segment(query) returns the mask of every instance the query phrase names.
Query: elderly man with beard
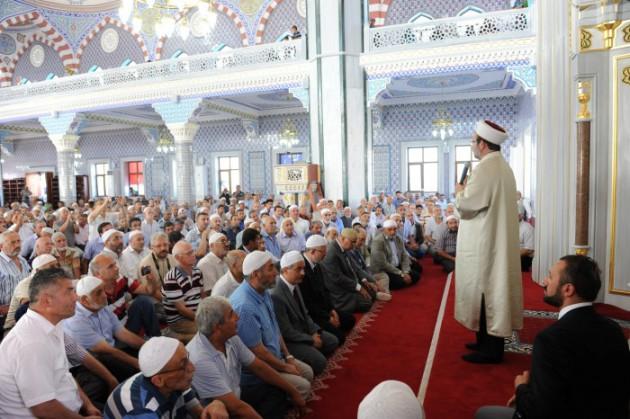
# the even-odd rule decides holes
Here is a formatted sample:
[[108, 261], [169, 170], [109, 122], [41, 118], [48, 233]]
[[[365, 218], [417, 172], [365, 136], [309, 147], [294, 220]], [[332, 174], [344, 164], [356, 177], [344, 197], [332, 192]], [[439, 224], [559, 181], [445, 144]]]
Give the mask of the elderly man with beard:
[[459, 219], [453, 215], [449, 215], [446, 220], [447, 229], [442, 234], [436, 242], [436, 252], [434, 256], [434, 261], [442, 265], [445, 272], [449, 273], [453, 271], [455, 267], [458, 231], [459, 225]]
[[[242, 341], [256, 356], [264, 361], [299, 391], [303, 398], [307, 398], [310, 392], [313, 375], [313, 371], [310, 366], [298, 360], [289, 352], [281, 334], [274, 310], [272, 299], [269, 290], [275, 286], [278, 272], [272, 260], [272, 255], [267, 252], [254, 251], [247, 255], [243, 263], [243, 272], [246, 276], [246, 280], [231, 294], [230, 301], [234, 310], [240, 317], [238, 324], [238, 334]], [[247, 370], [242, 373], [241, 385], [256, 385], [261, 383], [260, 379]]]
[[309, 221], [300, 217], [299, 214], [299, 207], [296, 205], [291, 205], [289, 208], [289, 217], [293, 222], [295, 231], [299, 233], [304, 236], [308, 233], [309, 229]]
[[[74, 315], [63, 322], [64, 331], [82, 346], [93, 353], [119, 381], [123, 381], [137, 372], [139, 368], [137, 358], [133, 356], [142, 345], [144, 340], [124, 327], [117, 317], [107, 308], [107, 296], [105, 292], [105, 283], [98, 278], [91, 276], [85, 276], [76, 284], [77, 301]], [[124, 351], [116, 347], [117, 342], [126, 344], [132, 349]]]
[[9, 309], [9, 305], [14, 289], [21, 280], [28, 277], [31, 269], [28, 263], [24, 258], [20, 256], [21, 246], [21, 240], [19, 234], [11, 231], [6, 231], [0, 235], [0, 327], [3, 326]]
[[286, 218], [282, 220], [281, 231], [278, 233], [277, 238], [282, 254], [284, 254], [290, 251], [295, 251], [302, 252], [305, 248], [305, 239], [300, 233], [295, 230], [295, 224], [291, 218]]
[[66, 239], [66, 235], [60, 232], [53, 233], [52, 239], [54, 247], [51, 253], [54, 256], [59, 260], [60, 267], [65, 270], [69, 277], [76, 279], [80, 278], [81, 274], [81, 260], [82, 252], [77, 248], [68, 246]]
[[392, 220], [385, 220], [382, 232], [377, 235], [372, 242], [371, 255], [371, 267], [372, 272], [385, 272], [390, 278], [389, 286], [391, 290], [401, 289], [419, 282], [421, 271], [419, 266], [415, 264], [411, 264], [410, 259], [404, 247], [404, 243], [397, 233], [398, 226], [396, 222]]
[[71, 280], [62, 269], [53, 268], [40, 271], [33, 277], [29, 291], [30, 306], [28, 311], [0, 344], [0, 418], [30, 417], [76, 419], [87, 417], [94, 419], [101, 418], [100, 413], [78, 386], [69, 370], [69, 364], [64, 346], [64, 333], [61, 324], [63, 320], [73, 316], [77, 297]]
[[104, 413], [105, 419], [146, 418], [178, 418], [191, 417], [195, 419], [229, 419], [228, 413], [222, 401], [215, 400], [204, 409], [191, 386], [195, 369], [183, 344], [175, 339], [167, 337], [154, 337], [145, 343], [139, 351], [138, 359], [141, 372], [131, 377], [125, 382], [120, 384], [109, 397]]
[[229, 242], [227, 238], [223, 233], [213, 232], [208, 239], [210, 250], [197, 264], [197, 268], [201, 271], [203, 280], [203, 287], [207, 295], [210, 295], [212, 289], [218, 280], [226, 273], [228, 268], [224, 261], [224, 259], [229, 250]]
[[151, 252], [142, 259], [140, 263], [140, 273], [142, 269], [148, 267], [154, 278], [156, 278], [160, 284], [163, 284], [165, 276], [172, 268], [176, 266], [176, 262], [173, 256], [169, 252], [169, 240], [167, 234], [159, 232], [153, 235], [151, 239]]

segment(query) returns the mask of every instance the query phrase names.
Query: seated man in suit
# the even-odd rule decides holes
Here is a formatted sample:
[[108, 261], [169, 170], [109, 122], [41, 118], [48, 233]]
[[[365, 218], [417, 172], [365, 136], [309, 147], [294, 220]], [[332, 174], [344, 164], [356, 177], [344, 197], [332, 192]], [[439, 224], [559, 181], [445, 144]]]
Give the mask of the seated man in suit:
[[479, 409], [475, 417], [479, 419], [543, 418], [566, 419], [589, 419], [593, 418], [628, 419], [628, 403], [630, 395], [630, 354], [627, 342], [620, 327], [612, 321], [596, 313], [592, 305], [601, 286], [600, 271], [596, 262], [585, 256], [567, 255], [553, 266], [544, 282], [545, 288], [544, 302], [560, 308], [558, 321], [538, 334], [534, 342], [531, 372], [525, 371], [514, 379], [515, 393], [508, 403], [509, 407], [490, 406]]
[[301, 295], [299, 286], [304, 276], [305, 262], [301, 254], [297, 251], [290, 251], [283, 255], [280, 262], [281, 272], [280, 279], [271, 293], [275, 312], [282, 335], [289, 351], [299, 359], [310, 365], [316, 375], [320, 374], [326, 366], [326, 356], [331, 354], [339, 345], [338, 339], [332, 334], [324, 330], [312, 320], [307, 310]]
[[323, 329], [333, 334], [337, 337], [340, 347], [345, 340], [345, 334], [353, 328], [355, 323], [355, 319], [351, 312], [336, 311], [334, 307], [328, 291], [325, 286], [324, 274], [319, 263], [325, 258], [328, 244], [325, 238], [319, 235], [312, 235], [306, 242], [306, 250], [303, 254], [305, 262], [305, 273], [304, 278], [299, 285], [303, 299], [309, 314], [315, 323], [316, 323]]
[[372, 305], [372, 298], [367, 288], [362, 285], [360, 280], [352, 268], [347, 252], [351, 251], [357, 239], [356, 230], [344, 228], [339, 236], [333, 241], [329, 243], [326, 255], [321, 265], [325, 275], [325, 283], [331, 297], [334, 307], [338, 312], [340, 311], [352, 313], [357, 312], [368, 312]]
[[396, 234], [397, 230], [397, 223], [392, 220], [386, 220], [383, 225], [383, 229], [381, 233], [376, 235], [372, 242], [371, 253], [371, 267], [372, 272], [386, 272], [390, 279], [389, 286], [391, 290], [400, 289], [418, 282], [420, 278], [421, 269], [417, 264], [412, 264], [404, 246], [402, 239]]

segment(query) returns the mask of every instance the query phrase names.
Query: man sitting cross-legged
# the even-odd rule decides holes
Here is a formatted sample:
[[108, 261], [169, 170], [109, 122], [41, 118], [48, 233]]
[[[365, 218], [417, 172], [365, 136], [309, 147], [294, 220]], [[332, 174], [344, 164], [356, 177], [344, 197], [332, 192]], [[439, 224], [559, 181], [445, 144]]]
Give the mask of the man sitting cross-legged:
[[[298, 407], [303, 407], [305, 402], [299, 392], [266, 363], [255, 356], [243, 343], [237, 334], [237, 323], [239, 318], [232, 308], [228, 300], [223, 297], [212, 296], [203, 300], [200, 304], [196, 314], [197, 327], [199, 331], [187, 346], [191, 361], [195, 366], [193, 384], [202, 401], [219, 400], [225, 404], [230, 415], [241, 418], [283, 418], [288, 408], [287, 393]], [[264, 382], [251, 385], [241, 384], [241, 370], [244, 366]]]
[[[78, 299], [74, 316], [63, 322], [64, 330], [76, 340], [79, 344], [92, 352], [120, 382], [138, 372], [138, 362], [136, 357], [132, 356], [142, 345], [145, 341], [135, 334], [126, 329], [118, 319], [107, 307], [107, 296], [105, 292], [105, 284], [101, 279], [91, 276], [86, 276], [77, 282], [76, 291]], [[116, 342], [123, 343], [134, 349], [124, 351], [115, 347]]]
[[271, 292], [274, 308], [283, 338], [290, 352], [300, 360], [310, 365], [316, 375], [322, 373], [326, 366], [326, 356], [330, 355], [339, 345], [338, 339], [332, 334], [324, 330], [312, 320], [307, 310], [298, 285], [302, 282], [304, 276], [305, 262], [299, 251], [290, 251], [283, 255], [280, 262], [281, 270], [280, 278], [275, 287]]

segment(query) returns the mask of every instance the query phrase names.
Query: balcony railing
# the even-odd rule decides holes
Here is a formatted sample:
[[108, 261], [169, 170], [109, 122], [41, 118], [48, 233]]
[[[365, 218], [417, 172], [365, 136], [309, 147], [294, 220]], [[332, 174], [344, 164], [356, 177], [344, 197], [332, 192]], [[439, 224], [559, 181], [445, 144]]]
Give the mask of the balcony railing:
[[232, 69], [238, 69], [271, 64], [295, 62], [306, 59], [306, 46], [304, 39], [298, 40], [268, 44], [212, 53], [195, 55], [179, 58], [139, 64], [122, 68], [115, 68], [60, 78], [0, 89], [0, 102], [21, 98], [60, 93], [74, 92], [78, 90], [98, 88], [117, 88], [133, 82], [156, 82], [181, 78]]
[[501, 39], [531, 35], [533, 30], [530, 8], [522, 8], [481, 14], [477, 16], [455, 17], [415, 23], [387, 26], [369, 29], [367, 52], [379, 52], [389, 49], [414, 49], [420, 47], [428, 47], [446, 44], [467, 43], [490, 39]]

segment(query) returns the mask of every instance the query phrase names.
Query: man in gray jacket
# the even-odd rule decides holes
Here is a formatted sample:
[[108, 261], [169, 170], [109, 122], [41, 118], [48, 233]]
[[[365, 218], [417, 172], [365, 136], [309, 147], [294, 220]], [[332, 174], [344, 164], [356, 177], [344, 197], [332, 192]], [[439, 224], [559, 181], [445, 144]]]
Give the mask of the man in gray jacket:
[[416, 264], [412, 264], [404, 246], [402, 239], [396, 234], [397, 226], [396, 222], [392, 220], [385, 220], [382, 231], [373, 239], [371, 247], [371, 264], [370, 269], [374, 272], [384, 272], [389, 276], [390, 280], [389, 284], [390, 290], [400, 289], [419, 282], [421, 271], [421, 267]]

